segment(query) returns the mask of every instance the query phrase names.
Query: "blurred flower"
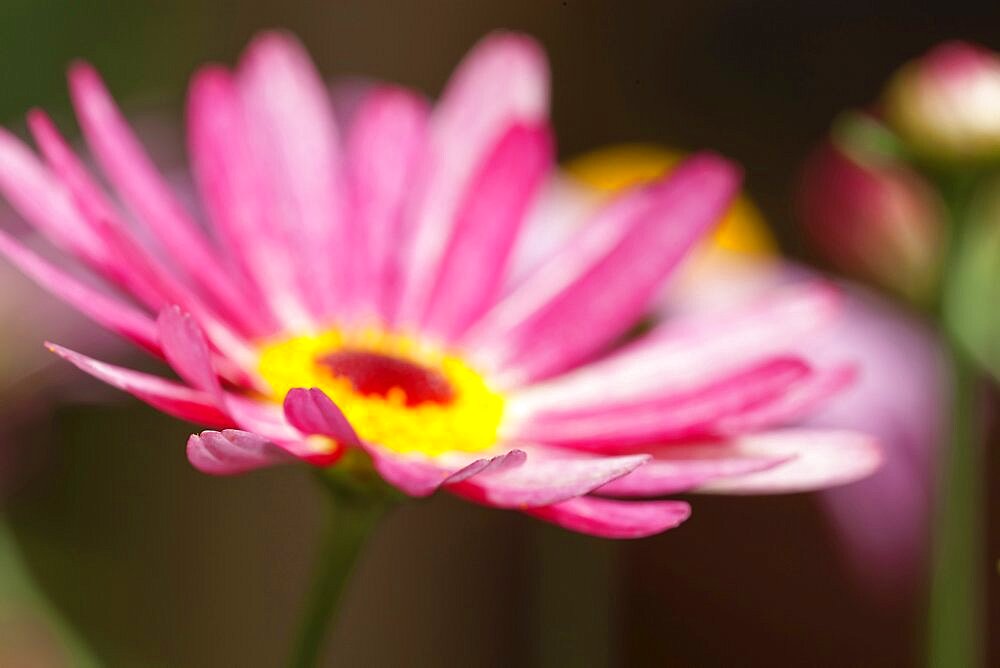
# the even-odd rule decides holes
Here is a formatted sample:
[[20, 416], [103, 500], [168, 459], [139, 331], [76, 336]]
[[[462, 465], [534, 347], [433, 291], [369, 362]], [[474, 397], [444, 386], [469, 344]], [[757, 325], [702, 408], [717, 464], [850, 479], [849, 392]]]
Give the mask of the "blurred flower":
[[[574, 178], [604, 193], [610, 193], [658, 179], [682, 162], [684, 157], [682, 153], [647, 144], [620, 144], [597, 150], [575, 158], [566, 165], [566, 172]], [[756, 255], [769, 255], [777, 252], [777, 246], [758, 209], [748, 198], [740, 196], [735, 199], [720, 223], [711, 235], [712, 245], [720, 249]]]
[[190, 437], [189, 460], [204, 472], [227, 475], [299, 459], [326, 468], [331, 479], [364, 482], [372, 472], [413, 497], [443, 489], [478, 503], [519, 510], [573, 530], [609, 537], [636, 537], [677, 526], [690, 510], [682, 501], [627, 501], [608, 497], [650, 497], [688, 490], [748, 493], [811, 489], [855, 480], [876, 468], [880, 454], [871, 437], [854, 431], [780, 428], [799, 419], [849, 382], [855, 370], [846, 364], [812, 365], [786, 350], [793, 341], [823, 326], [837, 298], [823, 285], [812, 284], [771, 292], [735, 311], [658, 324], [645, 336], [614, 347], [644, 314], [680, 261], [727, 209], [740, 181], [737, 168], [712, 154], [694, 155], [663, 178], [602, 203], [564, 246], [511, 285], [506, 271], [518, 244], [533, 245], [520, 231], [533, 198], [552, 176], [547, 67], [540, 47], [525, 37], [498, 33], [481, 42], [459, 67], [433, 110], [418, 93], [382, 85], [364, 95], [348, 127], [338, 128], [326, 88], [297, 41], [271, 32], [253, 41], [235, 72], [213, 65], [196, 73], [188, 102], [189, 146], [195, 178], [212, 234], [208, 236], [160, 177], [93, 69], [80, 63], [70, 70], [71, 92], [86, 139], [112, 185], [143, 228], [135, 231], [71, 152], [46, 116], [34, 111], [28, 119], [46, 164], [8, 133], [0, 141], [0, 187], [25, 218], [140, 305], [78, 280], [3, 234], [0, 248], [16, 265], [100, 323], [166, 360], [184, 383], [110, 365], [53, 344], [52, 350], [84, 370], [172, 415], [221, 429]]
[[[854, 383], [802, 418], [802, 426], [857, 430], [876, 435], [883, 448], [884, 464], [873, 476], [848, 486], [824, 491], [821, 500], [838, 532], [838, 546], [868, 590], [888, 600], [913, 591], [927, 564], [934, 463], [945, 423], [948, 389], [947, 366], [939, 343], [927, 326], [886, 301], [855, 286], [843, 282], [841, 307], [835, 318], [809, 336], [795, 339], [788, 348], [819, 367], [850, 359], [862, 370]], [[813, 271], [760, 252], [758, 243], [744, 247], [716, 243], [716, 252], [695, 266], [688, 266], [663, 303], [663, 310], [683, 319], [729, 310], [785, 287], [816, 279]], [[568, 171], [587, 185], [632, 184], [662, 175], [663, 169], [649, 169], [649, 156], [671, 154], [654, 146], [599, 149], [584, 156], [586, 170], [577, 169], [578, 161], [570, 161]], [[829, 181], [822, 172], [858, 172], [864, 169], [830, 146], [817, 156], [810, 175], [817, 182]], [[728, 223], [750, 231], [749, 238], [769, 238], [761, 216], [737, 221], [732, 211]], [[835, 184], [822, 194], [832, 206], [849, 209]], [[866, 191], [866, 172], [862, 172], [860, 191]]]
[[806, 232], [824, 257], [840, 270], [897, 294], [916, 304], [927, 304], [936, 293], [944, 253], [946, 217], [939, 197], [922, 177], [905, 165], [884, 158], [863, 160], [832, 142], [818, 149], [808, 161], [803, 172], [799, 202], [799, 216]]
[[954, 41], [939, 45], [920, 58], [905, 65], [892, 79], [885, 93], [886, 114], [890, 123], [912, 148], [930, 158], [951, 161], [994, 160], [1000, 158], [1000, 55], [982, 47], [964, 42]]

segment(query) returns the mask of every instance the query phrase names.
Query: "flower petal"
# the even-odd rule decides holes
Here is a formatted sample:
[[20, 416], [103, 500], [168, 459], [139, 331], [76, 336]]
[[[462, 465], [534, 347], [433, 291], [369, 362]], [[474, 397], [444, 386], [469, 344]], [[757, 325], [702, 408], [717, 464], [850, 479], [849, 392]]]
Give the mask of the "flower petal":
[[192, 465], [201, 472], [213, 475], [234, 475], [249, 471], [295, 460], [289, 453], [259, 435], [239, 430], [228, 429], [221, 431], [205, 431], [200, 434], [190, 436], [187, 445], [187, 456]]
[[107, 250], [89, 225], [82, 220], [67, 191], [43, 164], [34, 153], [17, 138], [4, 129], [0, 127], [0, 191], [19, 213], [56, 245], [80, 258], [90, 266], [107, 275], [113, 274], [112, 263]]
[[207, 342], [201, 329], [188, 313], [184, 313], [178, 306], [171, 306], [162, 310], [158, 318], [159, 337], [165, 357], [173, 369], [189, 384], [215, 397], [221, 397], [222, 390], [212, 364], [211, 354]]
[[428, 170], [416, 199], [411, 222], [413, 232], [400, 305], [403, 325], [416, 323], [427, 306], [438, 266], [454, 227], [456, 210], [477, 166], [505, 129], [515, 122], [538, 123], [548, 114], [549, 77], [544, 51], [529, 37], [511, 33], [493, 33], [476, 44], [455, 71], [434, 110], [431, 122]]
[[78, 62], [71, 67], [69, 74], [71, 97], [87, 142], [110, 180], [126, 203], [149, 228], [174, 260], [213, 298], [213, 304], [230, 315], [241, 307], [245, 308], [249, 300], [225, 272], [219, 270], [215, 252], [208, 240], [171, 191], [121, 114], [97, 72], [88, 64]]
[[188, 148], [195, 182], [210, 219], [236, 264], [261, 295], [271, 316], [293, 326], [305, 318], [296, 278], [297, 265], [282, 253], [275, 253], [274, 231], [268, 224], [259, 186], [260, 175], [253, 160], [240, 98], [232, 74], [220, 66], [206, 66], [196, 72], [189, 87], [187, 106]]
[[[353, 309], [362, 317], [375, 315], [386, 322], [393, 322], [402, 273], [400, 240], [405, 232], [402, 227], [406, 201], [420, 177], [426, 150], [429, 111], [427, 103], [415, 93], [401, 88], [379, 85], [365, 94], [353, 116], [347, 140], [347, 160], [351, 185], [353, 223], [350, 232], [356, 241], [352, 264], [351, 297]], [[366, 305], [372, 312], [365, 313]]]
[[653, 458], [634, 471], [599, 488], [595, 493], [602, 495], [629, 497], [644, 497], [659, 496], [687, 491], [713, 480], [749, 474], [770, 469], [790, 461], [795, 456], [751, 457], [733, 454], [723, 443], [700, 446], [662, 446], [649, 451]]
[[286, 395], [284, 402], [284, 412], [289, 422], [297, 429], [306, 434], [327, 436], [339, 444], [346, 447], [360, 447], [360, 440], [350, 423], [336, 404], [319, 389], [292, 388]]
[[690, 516], [690, 505], [681, 501], [656, 501], [632, 502], [584, 497], [578, 497], [558, 504], [526, 510], [527, 514], [558, 525], [569, 530], [605, 538], [627, 539], [650, 536], [676, 527]]
[[808, 491], [846, 484], [870, 475], [882, 464], [881, 448], [872, 436], [857, 432], [828, 430], [790, 429], [786, 430], [759, 433], [731, 440], [728, 444], [735, 454], [751, 457], [768, 457], [783, 456], [795, 457], [786, 464], [748, 475], [710, 481], [692, 491], [703, 493], [742, 494], [770, 494]]
[[351, 425], [335, 403], [318, 388], [296, 388], [289, 391], [284, 402], [285, 413], [290, 423], [302, 433], [326, 436], [344, 447], [361, 447], [372, 457], [373, 465], [384, 479], [411, 496], [427, 496], [446, 484], [464, 481], [478, 474], [518, 466], [524, 459], [524, 452], [510, 451], [493, 457], [481, 458], [463, 453], [450, 453], [446, 456], [434, 459], [394, 453], [376, 444], [361, 443]]
[[807, 380], [812, 372], [806, 364], [797, 358], [774, 358], [688, 390], [677, 392], [671, 388], [664, 392], [618, 401], [613, 397], [607, 397], [604, 406], [571, 407], [537, 413], [514, 427], [510, 438], [597, 451], [612, 451], [633, 450], [639, 446], [725, 434], [726, 419], [737, 425], [741, 415], [759, 413]]
[[[89, 225], [100, 238], [101, 242], [114, 257], [114, 271], [103, 272], [117, 284], [125, 288], [151, 308], [160, 310], [167, 304], [178, 304], [198, 318], [203, 324], [213, 341], [244, 365], [255, 356], [247, 354], [247, 346], [240, 333], [234, 330], [155, 256], [145, 248], [113, 209], [101, 191], [45, 114], [35, 111], [29, 117], [29, 124], [49, 163], [73, 195], [83, 217], [79, 224]], [[252, 323], [261, 321], [259, 310], [230, 305], [229, 312], [237, 315], [232, 325], [250, 332], [263, 332]], [[245, 310], [251, 314], [245, 318], [240, 316]], [[236, 378], [237, 374], [226, 371], [227, 375]]]
[[122, 336], [155, 355], [161, 355], [155, 322], [147, 315], [124, 302], [89, 286], [52, 265], [5, 233], [0, 230], [0, 251], [3, 255], [40, 286], [102, 326]]
[[42, 110], [34, 109], [28, 115], [28, 125], [51, 170], [70, 194], [82, 218], [77, 224], [86, 224], [100, 240], [113, 260], [108, 270], [101, 271], [102, 275], [128, 291], [148, 307], [158, 311], [170, 300], [186, 304], [193, 295], [172, 276], [136, 239], [104, 193], [62, 136], [50, 118]]
[[98, 361], [76, 352], [53, 344], [46, 344], [50, 350], [85, 372], [112, 386], [131, 394], [161, 411], [178, 418], [201, 424], [213, 426], [228, 427], [233, 425], [233, 420], [216, 406], [211, 395], [166, 379]]
[[808, 417], [829, 399], [849, 386], [854, 382], [858, 374], [857, 365], [845, 364], [828, 369], [815, 370], [808, 378], [789, 387], [787, 391], [774, 401], [762, 403], [749, 410], [722, 418], [715, 423], [716, 434], [738, 434], [790, 424]]
[[569, 246], [540, 268], [475, 325], [469, 336], [472, 349], [485, 349], [485, 362], [505, 372], [501, 382], [510, 387], [553, 375], [585, 360], [635, 324], [661, 288], [664, 280], [723, 212], [739, 186], [738, 169], [720, 158], [703, 153], [687, 160], [665, 179], [648, 187], [635, 189], [609, 205]]
[[419, 497], [429, 496], [442, 487], [454, 483], [461, 483], [480, 474], [505, 470], [518, 467], [524, 463], [526, 456], [524, 452], [516, 449], [507, 451], [497, 455], [482, 457], [464, 453], [454, 453], [450, 456], [434, 459], [391, 452], [375, 444], [367, 444], [362, 445], [371, 457], [374, 467], [385, 480], [410, 496]]
[[267, 224], [279, 232], [274, 238], [275, 244], [270, 250], [282, 263], [294, 268], [300, 292], [313, 318], [321, 321], [333, 315], [345, 285], [344, 274], [352, 249], [346, 242], [345, 231], [349, 222], [344, 206], [344, 184], [341, 174], [339, 138], [327, 89], [302, 45], [289, 34], [269, 32], [256, 37], [247, 48], [239, 64], [237, 79], [253, 160], [259, 171], [268, 177], [257, 181], [267, 216]]
[[681, 391], [703, 382], [708, 377], [736, 370], [766, 356], [784, 354], [799, 341], [819, 331], [840, 308], [840, 293], [830, 285], [814, 281], [768, 291], [767, 295], [738, 308], [729, 307], [709, 313], [667, 319], [639, 339], [604, 358], [547, 381], [526, 387], [512, 395], [508, 410], [526, 413], [567, 406], [606, 405], [608, 386], [615, 387], [616, 395], [622, 399], [642, 396], [655, 389], [663, 390], [672, 386]]
[[551, 167], [552, 155], [552, 140], [547, 127], [515, 124], [504, 133], [473, 178], [462, 203], [457, 210], [455, 226], [442, 257], [421, 328], [447, 340], [455, 340], [495, 302], [500, 292], [510, 256], [530, 204]]
[[451, 486], [451, 491], [463, 497], [489, 506], [509, 508], [523, 508], [549, 505], [586, 494], [615, 479], [630, 473], [649, 459], [649, 455], [636, 455], [616, 457], [598, 457], [587, 459], [570, 457], [562, 458], [534, 457], [530, 451], [524, 464], [518, 467], [478, 475], [474, 478]]

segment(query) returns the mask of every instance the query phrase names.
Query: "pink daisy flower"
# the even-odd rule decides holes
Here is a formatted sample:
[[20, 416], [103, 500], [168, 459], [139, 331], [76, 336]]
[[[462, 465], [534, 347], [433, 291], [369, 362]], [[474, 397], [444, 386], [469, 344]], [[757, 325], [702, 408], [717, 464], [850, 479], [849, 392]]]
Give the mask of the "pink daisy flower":
[[29, 125], [42, 157], [8, 133], [0, 134], [0, 188], [21, 215], [96, 276], [87, 277], [45, 259], [2, 233], [0, 251], [38, 282], [101, 324], [169, 362], [180, 382], [114, 366], [54, 344], [51, 349], [80, 368], [169, 414], [215, 429], [191, 436], [186, 449], [192, 465], [208, 474], [226, 475], [298, 460], [354, 476], [374, 470], [391, 485], [416, 498], [442, 490], [491, 507], [510, 508], [583, 533], [620, 538], [646, 536], [676, 526], [690, 515], [686, 501], [646, 499], [684, 492], [752, 494], [808, 490], [852, 481], [875, 470], [880, 450], [865, 433], [790, 427], [850, 381], [855, 371], [848, 363], [818, 367], [788, 350], [825, 323], [836, 308], [837, 293], [818, 283], [780, 289], [739, 308], [654, 323], [640, 335], [634, 333], [676, 267], [726, 210], [740, 183], [739, 169], [713, 154], [697, 154], [659, 182], [625, 192], [587, 212], [576, 233], [540, 259], [550, 232], [542, 203], [555, 175], [548, 111], [548, 70], [541, 48], [524, 36], [497, 33], [480, 42], [459, 66], [436, 105], [396, 85], [374, 85], [348, 112], [338, 108], [301, 46], [288, 35], [268, 33], [253, 41], [234, 71], [210, 65], [195, 73], [188, 100], [188, 148], [200, 209], [190, 211], [160, 175], [92, 67], [77, 63], [69, 73], [72, 97], [87, 144], [118, 198], [112, 200], [41, 111], [30, 112]]

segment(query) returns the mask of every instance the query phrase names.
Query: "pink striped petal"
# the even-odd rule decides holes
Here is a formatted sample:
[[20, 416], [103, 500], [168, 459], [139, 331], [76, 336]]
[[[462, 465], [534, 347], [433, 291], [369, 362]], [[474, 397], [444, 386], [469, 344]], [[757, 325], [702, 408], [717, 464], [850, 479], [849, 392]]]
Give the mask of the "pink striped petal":
[[267, 215], [267, 225], [279, 231], [276, 245], [269, 250], [283, 262], [295, 267], [299, 290], [314, 318], [321, 321], [333, 315], [345, 284], [345, 271], [352, 249], [346, 242], [347, 216], [344, 206], [344, 186], [341, 174], [339, 138], [327, 89], [302, 46], [290, 35], [272, 32], [263, 34], [254, 39], [244, 53], [238, 69], [237, 82], [253, 159], [261, 174], [268, 175], [257, 183]]
[[810, 491], [849, 483], [865, 477], [877, 470], [882, 461], [881, 448], [872, 436], [857, 432], [828, 430], [790, 429], [779, 431], [759, 433], [734, 439], [727, 444], [734, 454], [751, 457], [795, 457], [786, 464], [747, 475], [711, 481], [693, 490], [704, 493], [739, 494], [771, 494]]
[[[750, 456], [723, 442], [711, 442], [702, 444], [688, 445], [679, 444], [654, 446], [642, 453], [651, 456], [648, 460], [630, 472], [595, 489], [593, 493], [605, 496], [640, 497], [661, 496], [690, 490], [709, 481], [763, 471], [791, 461], [795, 455]], [[526, 449], [531, 462], [546, 461], [565, 462], [571, 460], [581, 460], [593, 463], [606, 457], [569, 449], [545, 447], [535, 447]]]
[[[47, 159], [73, 195], [87, 225], [91, 227], [114, 258], [114, 272], [103, 272], [150, 307], [158, 310], [168, 303], [178, 304], [198, 318], [204, 325], [213, 341], [243, 365], [252, 360], [252, 355], [247, 355], [247, 344], [188, 287], [181, 282], [161, 261], [144, 247], [111, 207], [98, 186], [91, 178], [48, 118], [42, 112], [34, 112], [29, 117], [30, 126]], [[230, 379], [236, 381], [240, 374], [236, 370], [222, 369]]]
[[439, 458], [427, 458], [415, 455], [409, 456], [392, 452], [376, 444], [362, 444], [347, 419], [336, 405], [319, 389], [296, 388], [288, 392], [284, 404], [284, 410], [289, 422], [302, 433], [325, 436], [346, 447], [363, 447], [370, 456], [377, 471], [386, 481], [412, 496], [427, 496], [443, 485], [461, 482], [481, 473], [518, 466], [524, 459], [524, 452], [512, 451], [493, 457], [481, 458], [463, 453], [451, 453]]
[[707, 376], [734, 371], [766, 356], [783, 354], [806, 337], [821, 331], [840, 308], [840, 292], [825, 283], [811, 282], [773, 290], [768, 295], [740, 308], [725, 308], [720, 312], [669, 318], [633, 343], [602, 359], [545, 382], [526, 387], [510, 397], [508, 410], [518, 413], [528, 413], [566, 406], [605, 405], [608, 386], [614, 386], [616, 396], [623, 399], [642, 396], [652, 390], [673, 387], [681, 391], [703, 382]]
[[720, 158], [703, 154], [690, 158], [661, 182], [629, 193], [609, 206], [576, 241], [531, 276], [476, 325], [473, 341], [486, 348], [487, 361], [505, 372], [504, 384], [515, 385], [550, 376], [587, 359], [637, 322], [672, 271], [692, 247], [721, 216], [739, 186], [738, 169]]
[[495, 302], [501, 289], [511, 253], [527, 211], [544, 179], [550, 171], [553, 151], [551, 135], [547, 127], [514, 124], [501, 138], [473, 178], [463, 202], [458, 208], [452, 236], [443, 254], [421, 328], [450, 341], [458, 337]]
[[670, 390], [620, 402], [610, 395], [603, 406], [572, 407], [540, 413], [530, 417], [523, 423], [513, 427], [512, 438], [602, 452], [613, 451], [628, 451], [644, 445], [719, 435], [728, 419], [737, 425], [741, 415], [762, 411], [768, 405], [782, 400], [783, 396], [810, 377], [811, 369], [803, 362], [795, 358], [775, 358], [680, 393]]
[[636, 469], [649, 459], [648, 455], [590, 458], [553, 458], [533, 457], [530, 453], [522, 466], [501, 471], [481, 474], [472, 479], [453, 485], [450, 490], [463, 497], [490, 506], [506, 508], [523, 508], [549, 505], [586, 494]]
[[360, 447], [360, 441], [352, 426], [337, 405], [319, 389], [292, 388], [287, 394], [284, 400], [284, 412], [289, 422], [296, 428], [306, 434], [327, 436], [344, 447]]
[[[427, 104], [414, 93], [400, 88], [381, 86], [369, 92], [355, 112], [347, 142], [347, 157], [351, 182], [353, 221], [350, 231], [356, 240], [351, 287], [353, 309], [363, 316], [376, 316], [390, 323], [395, 313], [402, 271], [400, 245], [403, 229], [404, 206], [419, 177], [426, 150], [428, 115]], [[364, 306], [371, 308], [371, 313], [364, 313]]]
[[205, 431], [198, 435], [191, 435], [187, 444], [187, 455], [191, 464], [201, 472], [212, 475], [232, 475], [297, 460], [284, 450], [261, 436], [245, 431], [228, 429], [221, 432], [213, 431]]
[[254, 432], [275, 443], [287, 443], [302, 439], [303, 434], [289, 423], [284, 413], [283, 406], [268, 400], [263, 400], [244, 395], [227, 393], [224, 398], [226, 410], [241, 429]]
[[[36, 109], [28, 113], [28, 125], [51, 170], [61, 181], [72, 197], [84, 223], [90, 228], [114, 259], [111, 268], [101, 273], [129, 292], [148, 307], [157, 310], [163, 307], [171, 292], [158, 279], [150, 265], [155, 263], [145, 249], [131, 234], [103, 192], [74, 153], [46, 113]], [[173, 299], [179, 301], [175, 292]]]
[[365, 451], [371, 456], [374, 467], [385, 480], [410, 496], [419, 497], [429, 496], [443, 486], [461, 483], [480, 474], [505, 470], [521, 466], [527, 458], [522, 450], [511, 450], [490, 457], [478, 457], [464, 453], [452, 453], [446, 457], [434, 459], [392, 452], [375, 444], [364, 444]]
[[101, 362], [71, 350], [52, 344], [46, 344], [50, 350], [85, 372], [112, 386], [131, 394], [161, 411], [178, 418], [201, 424], [222, 427], [232, 426], [234, 420], [220, 411], [209, 394], [159, 377]]
[[677, 527], [690, 516], [690, 505], [681, 501], [658, 501], [632, 502], [584, 497], [579, 497], [558, 504], [527, 510], [527, 514], [558, 525], [569, 530], [605, 538], [626, 539], [646, 537]]
[[0, 252], [37, 284], [103, 327], [120, 335], [153, 354], [161, 355], [156, 324], [149, 316], [126, 303], [89, 286], [52, 265], [0, 230]]
[[602, 495], [625, 497], [645, 497], [660, 496], [687, 491], [713, 480], [745, 475], [774, 468], [791, 460], [794, 456], [752, 457], [735, 455], [721, 442], [695, 446], [673, 445], [655, 447], [648, 451], [652, 458], [634, 471], [599, 488], [595, 493]]
[[89, 265], [102, 272], [110, 271], [112, 262], [105, 247], [90, 227], [82, 220], [67, 191], [40, 161], [34, 153], [17, 138], [4, 129], [0, 127], [0, 191], [18, 212], [56, 245], [80, 258]]
[[296, 267], [286, 256], [274, 252], [276, 241], [274, 230], [268, 223], [259, 185], [262, 176], [254, 163], [240, 99], [232, 74], [220, 66], [206, 66], [196, 72], [189, 87], [187, 105], [188, 147], [194, 179], [210, 220], [238, 268], [264, 299], [270, 316], [293, 325], [302, 320], [305, 309], [297, 286]]
[[162, 309], [157, 321], [160, 341], [165, 357], [173, 369], [189, 384], [216, 397], [221, 397], [222, 390], [212, 364], [211, 354], [202, 330], [189, 314], [185, 313], [176, 305]]
[[790, 424], [804, 419], [814, 412], [829, 399], [854, 383], [858, 374], [858, 368], [854, 365], [850, 364], [815, 371], [809, 378], [792, 386], [778, 400], [761, 404], [754, 408], [738, 414], [727, 416], [716, 422], [715, 427], [716, 432], [722, 434], [738, 434]]
[[226, 393], [223, 398], [226, 411], [240, 428], [257, 434], [278, 446], [294, 457], [318, 467], [324, 467], [333, 464], [344, 454], [344, 450], [325, 438], [313, 438], [292, 426], [288, 421], [282, 406], [267, 400], [261, 400], [242, 395]]
[[413, 237], [407, 264], [407, 272], [401, 304], [403, 324], [416, 323], [425, 310], [433, 285], [435, 274], [454, 226], [456, 211], [477, 166], [505, 129], [515, 122], [541, 123], [548, 115], [549, 75], [544, 53], [537, 43], [525, 36], [508, 33], [496, 33], [481, 40], [469, 53], [455, 71], [433, 113], [430, 131], [430, 154], [425, 177], [412, 214]]
[[238, 322], [250, 313], [247, 309], [250, 301], [225, 272], [219, 270], [216, 253], [207, 239], [170, 190], [121, 114], [96, 71], [86, 63], [77, 63], [70, 69], [69, 80], [72, 100], [87, 141], [111, 182], [116, 188], [125, 202], [149, 228], [175, 261], [212, 296], [214, 305]]

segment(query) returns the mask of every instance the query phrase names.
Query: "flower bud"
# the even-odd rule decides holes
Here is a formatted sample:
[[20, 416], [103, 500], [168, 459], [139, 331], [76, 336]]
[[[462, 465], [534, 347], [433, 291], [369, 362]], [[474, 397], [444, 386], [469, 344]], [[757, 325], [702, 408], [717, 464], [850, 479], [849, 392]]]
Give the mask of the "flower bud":
[[1000, 159], [1000, 55], [976, 45], [955, 41], [939, 45], [922, 57], [905, 65], [890, 81], [885, 97], [885, 110], [889, 122], [913, 150], [929, 158], [947, 161], [983, 161]]
[[943, 206], [935, 192], [920, 176], [904, 165], [896, 162], [863, 162], [834, 144], [825, 144], [809, 159], [804, 170], [799, 201], [799, 217], [811, 242], [830, 263], [840, 270], [898, 294], [916, 304], [927, 305], [934, 295], [943, 254], [945, 216]]

